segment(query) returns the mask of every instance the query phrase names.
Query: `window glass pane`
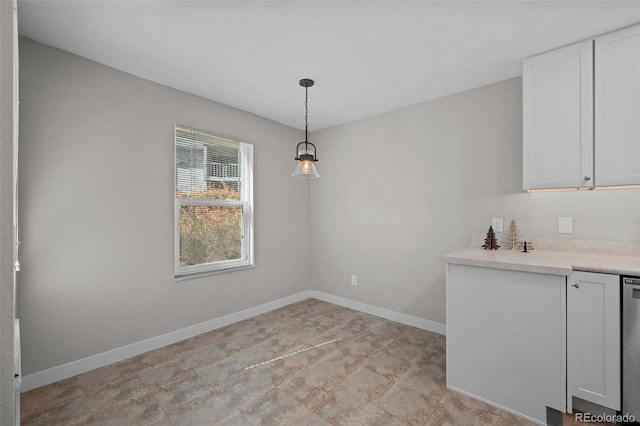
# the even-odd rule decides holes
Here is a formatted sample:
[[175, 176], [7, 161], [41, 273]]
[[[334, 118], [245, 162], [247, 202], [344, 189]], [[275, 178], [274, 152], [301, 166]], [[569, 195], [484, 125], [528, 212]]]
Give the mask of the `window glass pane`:
[[189, 205], [180, 207], [179, 218], [180, 250], [180, 266], [188, 266], [219, 261], [239, 259], [242, 257], [242, 207], [236, 206], [217, 206]]
[[[242, 175], [240, 142], [204, 134], [196, 131], [176, 128], [176, 174], [175, 178], [176, 186], [176, 197], [181, 198], [222, 199], [223, 196], [227, 196], [231, 199], [240, 199]], [[226, 192], [208, 192], [210, 188], [217, 189], [226, 189]]]

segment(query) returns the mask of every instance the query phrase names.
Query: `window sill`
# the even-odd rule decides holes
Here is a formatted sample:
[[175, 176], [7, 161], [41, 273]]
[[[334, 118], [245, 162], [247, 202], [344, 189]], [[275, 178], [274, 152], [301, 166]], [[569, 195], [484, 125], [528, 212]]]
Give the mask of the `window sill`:
[[231, 272], [242, 270], [251, 269], [255, 268], [255, 264], [249, 264], [247, 265], [235, 266], [222, 269], [203, 271], [185, 273], [173, 276], [175, 282], [183, 281], [221, 274]]

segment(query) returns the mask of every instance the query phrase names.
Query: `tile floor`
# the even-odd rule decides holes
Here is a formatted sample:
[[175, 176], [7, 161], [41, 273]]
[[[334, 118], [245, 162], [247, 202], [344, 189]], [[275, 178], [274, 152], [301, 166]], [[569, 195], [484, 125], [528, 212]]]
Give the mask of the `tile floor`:
[[22, 394], [22, 425], [332, 425], [516, 425], [529, 423], [517, 417], [445, 389], [445, 340], [443, 336], [314, 299], [302, 301], [223, 328]]

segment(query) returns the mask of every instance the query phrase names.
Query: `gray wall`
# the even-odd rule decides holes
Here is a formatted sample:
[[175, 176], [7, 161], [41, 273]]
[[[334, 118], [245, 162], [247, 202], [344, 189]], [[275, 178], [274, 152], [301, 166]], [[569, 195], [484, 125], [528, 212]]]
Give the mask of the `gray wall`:
[[18, 118], [15, 110], [14, 83], [15, 70], [17, 66], [15, 59], [16, 28], [14, 20], [16, 1], [0, 1], [0, 425], [11, 425], [14, 421], [14, 318], [14, 259], [15, 238], [14, 233], [14, 154], [14, 123]]
[[[308, 182], [292, 179], [294, 148], [302, 132], [248, 113], [161, 86], [27, 39], [21, 39], [20, 205], [22, 266], [18, 284], [18, 307], [23, 329], [24, 371], [25, 375], [238, 311], [306, 290], [309, 282], [308, 243], [300, 236], [307, 228], [309, 213]], [[173, 135], [175, 123], [254, 143], [255, 254], [256, 268], [174, 283], [173, 200]]]
[[[471, 233], [485, 234], [493, 217], [504, 217], [506, 230], [512, 218], [519, 223], [522, 234], [528, 237], [640, 241], [640, 189], [546, 193], [522, 193], [521, 79], [517, 78], [316, 132], [311, 136], [322, 154], [321, 179], [311, 185], [312, 261], [312, 285], [314, 289], [396, 311], [443, 323], [445, 319], [445, 266], [440, 260], [441, 255], [468, 245]], [[574, 216], [574, 232], [571, 236], [557, 234], [558, 216]], [[351, 274], [358, 274], [358, 287], [350, 286]]]
[[[291, 151], [301, 132], [250, 114], [145, 81], [64, 52], [27, 40], [21, 40], [21, 221], [23, 270], [19, 277], [19, 312], [23, 322], [24, 371], [28, 374], [257, 305], [310, 288], [438, 322], [445, 321], [444, 268], [439, 256], [468, 244], [470, 233], [485, 233], [493, 216], [517, 220], [524, 236], [535, 237], [640, 241], [640, 189], [525, 194], [521, 192], [521, 81], [515, 79], [320, 131], [311, 136], [321, 152], [321, 179], [309, 183], [291, 179]], [[173, 124], [181, 124], [255, 143], [256, 269], [174, 283], [173, 278]], [[563, 236], [556, 233], [558, 216], [574, 216], [574, 235]], [[311, 228], [311, 245], [299, 235]], [[350, 286], [351, 274], [358, 274], [359, 286]]]

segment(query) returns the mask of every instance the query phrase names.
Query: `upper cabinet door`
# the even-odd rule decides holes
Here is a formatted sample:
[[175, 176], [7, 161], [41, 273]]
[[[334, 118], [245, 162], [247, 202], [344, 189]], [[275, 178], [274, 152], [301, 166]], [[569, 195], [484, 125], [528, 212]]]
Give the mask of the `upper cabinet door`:
[[589, 40], [523, 60], [523, 189], [582, 187], [593, 186], [593, 41]]
[[596, 180], [598, 186], [607, 185], [640, 184], [640, 24], [602, 36], [595, 39], [595, 130]]

